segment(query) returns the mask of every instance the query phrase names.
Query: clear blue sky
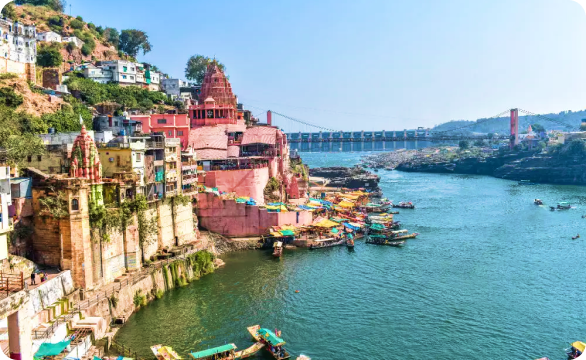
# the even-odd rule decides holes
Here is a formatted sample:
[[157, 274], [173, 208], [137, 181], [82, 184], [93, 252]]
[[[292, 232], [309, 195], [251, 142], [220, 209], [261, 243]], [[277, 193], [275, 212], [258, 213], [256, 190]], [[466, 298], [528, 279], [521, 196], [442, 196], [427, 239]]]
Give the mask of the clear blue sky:
[[254, 113], [269, 109], [330, 128], [349, 130], [401, 129], [433, 125], [450, 120], [490, 117], [514, 106], [539, 113], [586, 109], [586, 14], [578, 4], [570, 0], [282, 0], [209, 0], [99, 0], [67, 0], [72, 6], [72, 13], [96, 24], [120, 29], [135, 28], [148, 32], [154, 51], [138, 59], [153, 63], [174, 77], [183, 77], [186, 60], [193, 54], [214, 56], [226, 65], [234, 91]]

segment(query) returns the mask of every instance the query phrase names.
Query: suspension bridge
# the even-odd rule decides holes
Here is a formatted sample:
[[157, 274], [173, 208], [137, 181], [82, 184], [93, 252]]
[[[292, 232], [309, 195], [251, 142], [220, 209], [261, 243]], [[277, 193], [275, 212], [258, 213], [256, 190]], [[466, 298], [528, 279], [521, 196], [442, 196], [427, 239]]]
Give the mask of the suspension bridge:
[[[400, 149], [416, 149], [431, 146], [435, 144], [456, 144], [462, 140], [508, 140], [511, 148], [519, 143], [519, 112], [547, 122], [554, 123], [568, 131], [578, 130], [576, 126], [562, 121], [521, 109], [508, 109], [497, 115], [468, 124], [447, 130], [437, 131], [427, 128], [408, 129], [392, 131], [385, 130], [377, 131], [347, 131], [331, 129], [302, 120], [271, 110], [267, 111], [267, 123], [274, 125], [273, 116], [277, 116], [288, 122], [294, 122], [319, 131], [313, 132], [303, 132], [285, 133], [292, 150], [318, 152], [383, 151], [388, 151]], [[490, 121], [504, 121], [509, 121], [510, 129], [509, 134], [471, 134], [470, 129]]]

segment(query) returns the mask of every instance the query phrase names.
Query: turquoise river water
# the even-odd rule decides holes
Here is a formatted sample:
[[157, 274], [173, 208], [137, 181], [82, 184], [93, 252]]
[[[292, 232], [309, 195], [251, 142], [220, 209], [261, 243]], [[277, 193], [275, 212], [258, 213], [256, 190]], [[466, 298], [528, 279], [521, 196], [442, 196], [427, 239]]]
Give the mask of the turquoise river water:
[[[479, 176], [403, 173], [380, 170], [381, 186], [386, 196], [395, 201], [414, 201], [417, 210], [403, 210], [396, 217], [407, 229], [422, 234], [415, 240], [409, 240], [404, 248], [374, 246], [358, 241], [354, 253], [343, 247], [315, 251], [288, 250], [280, 260], [272, 259], [270, 252], [250, 251], [225, 255], [226, 266], [190, 285], [173, 291], [136, 313], [120, 331], [116, 340], [147, 356], [150, 346], [159, 343], [171, 346], [186, 358], [189, 352], [234, 342], [241, 350], [252, 344], [246, 327], [255, 324], [280, 330], [292, 355], [304, 354], [316, 359], [534, 359], [545, 356], [555, 360], [564, 358], [563, 350], [574, 340], [586, 340], [586, 311], [584, 289], [586, 262], [584, 247], [586, 235], [575, 241], [570, 238], [583, 230], [586, 220], [580, 217], [586, 213], [586, 188], [574, 186], [520, 186], [515, 182]], [[351, 166], [367, 153], [303, 153], [303, 159], [311, 166]], [[541, 198], [547, 205], [569, 200], [577, 209], [553, 212], [533, 204], [534, 198]], [[256, 359], [270, 359], [262, 351]]]

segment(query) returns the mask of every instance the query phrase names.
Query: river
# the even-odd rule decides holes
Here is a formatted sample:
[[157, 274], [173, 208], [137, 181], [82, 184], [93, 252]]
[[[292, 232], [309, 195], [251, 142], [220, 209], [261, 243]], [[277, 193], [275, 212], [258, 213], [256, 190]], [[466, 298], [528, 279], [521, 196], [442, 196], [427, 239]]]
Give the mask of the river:
[[[304, 354], [316, 359], [534, 359], [548, 355], [552, 360], [562, 359], [569, 342], [586, 339], [586, 308], [582, 291], [586, 261], [583, 238], [574, 242], [571, 237], [582, 231], [586, 222], [581, 216], [586, 210], [585, 187], [548, 185], [520, 186], [515, 182], [481, 176], [407, 173], [380, 170], [381, 186], [386, 196], [395, 201], [414, 201], [417, 210], [403, 210], [396, 217], [407, 229], [422, 234], [403, 248], [378, 247], [358, 241], [354, 253], [343, 247], [314, 251], [286, 250], [282, 259], [274, 260], [268, 252], [252, 251], [230, 254], [223, 257], [227, 265], [214, 273], [166, 295], [133, 315], [118, 334], [118, 341], [146, 355], [151, 345], [161, 343], [171, 346], [186, 358], [189, 350], [199, 350], [234, 342], [241, 350], [252, 343], [245, 327], [256, 324], [281, 330], [289, 351], [294, 355]], [[311, 166], [347, 166], [358, 163], [360, 157], [369, 153], [303, 153], [304, 161]], [[569, 200], [577, 209], [553, 212], [533, 204], [533, 198], [541, 198], [547, 205]], [[257, 359], [271, 359], [264, 352]]]

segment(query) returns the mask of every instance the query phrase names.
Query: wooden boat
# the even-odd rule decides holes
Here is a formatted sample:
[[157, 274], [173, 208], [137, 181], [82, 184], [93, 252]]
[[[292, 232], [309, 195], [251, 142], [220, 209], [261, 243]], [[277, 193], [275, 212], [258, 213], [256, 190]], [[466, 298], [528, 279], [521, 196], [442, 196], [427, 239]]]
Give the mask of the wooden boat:
[[252, 356], [262, 349], [262, 348], [266, 345], [260, 342], [256, 342], [255, 344], [244, 350], [239, 351], [235, 353], [235, 359], [244, 359]]
[[397, 241], [393, 239], [391, 239], [384, 235], [372, 235], [367, 237], [366, 243], [368, 244], [381, 245], [399, 247], [403, 246], [405, 243], [405, 241]]
[[390, 207], [389, 205], [386, 205], [369, 203], [367, 204], [359, 207], [359, 209], [364, 211], [367, 213], [383, 213], [388, 211]]
[[274, 250], [273, 252], [273, 256], [276, 257], [281, 257], [283, 252], [283, 243], [280, 241], [276, 241], [273, 245]]
[[567, 210], [571, 209], [571, 204], [567, 202], [561, 202], [557, 204], [557, 207], [550, 206], [551, 211], [560, 210]]
[[586, 345], [584, 342], [578, 341], [574, 341], [576, 342], [572, 343], [570, 348], [565, 350], [567, 351], [566, 352], [568, 359], [574, 359], [585, 360], [586, 358]]
[[329, 238], [325, 239], [317, 239], [312, 241], [314, 242], [310, 245], [309, 249], [312, 250], [316, 249], [332, 247], [344, 245], [345, 244], [345, 240], [343, 239]]
[[392, 238], [393, 240], [398, 241], [410, 239], [414, 239], [415, 238], [420, 234], [416, 233], [411, 233], [413, 234], [402, 235], [404, 236], [399, 236]]
[[392, 207], [395, 208], [411, 209], [415, 209], [415, 205], [411, 203], [406, 203], [402, 202], [398, 204], [393, 204]]
[[285, 345], [285, 341], [270, 330], [265, 328], [261, 328], [258, 324], [247, 328], [247, 329], [252, 336], [256, 342], [259, 342], [265, 345], [265, 349], [276, 359], [281, 360], [290, 358], [290, 354], [282, 347]]
[[347, 249], [348, 248], [354, 248], [355, 244], [354, 245], [354, 240], [352, 239], [348, 239], [346, 242]]
[[175, 360], [182, 359], [171, 347], [165, 346], [158, 344], [160, 345], [155, 345], [151, 347], [151, 350], [155, 356], [158, 360]]
[[232, 360], [236, 359], [235, 351], [237, 347], [235, 344], [227, 344], [222, 346], [221, 346], [196, 352], [191, 352], [190, 355], [194, 360]]

